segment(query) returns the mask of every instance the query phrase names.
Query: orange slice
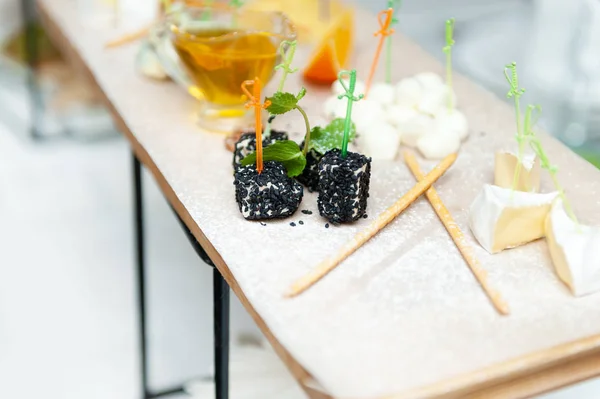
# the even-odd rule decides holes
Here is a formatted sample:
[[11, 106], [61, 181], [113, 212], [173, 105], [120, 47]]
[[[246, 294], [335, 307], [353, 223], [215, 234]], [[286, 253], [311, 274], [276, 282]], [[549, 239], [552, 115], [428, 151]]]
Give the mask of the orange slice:
[[308, 66], [304, 69], [303, 74], [304, 79], [310, 82], [320, 84], [330, 84], [336, 80], [339, 71], [344, 68], [349, 59], [354, 40], [354, 14], [353, 10], [347, 10], [334, 20], [318, 44], [313, 54], [310, 58]]

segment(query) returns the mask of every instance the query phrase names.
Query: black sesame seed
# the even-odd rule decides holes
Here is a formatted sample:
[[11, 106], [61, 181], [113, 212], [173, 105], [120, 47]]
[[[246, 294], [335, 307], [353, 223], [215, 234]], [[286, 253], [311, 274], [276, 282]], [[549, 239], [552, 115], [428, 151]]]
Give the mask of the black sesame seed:
[[278, 162], [268, 161], [264, 163], [264, 170], [259, 176], [254, 165], [242, 166], [236, 169], [234, 182], [236, 199], [240, 210], [245, 218], [251, 220], [261, 220], [288, 217], [296, 211], [301, 201], [303, 194], [303, 186], [287, 176], [283, 165]]
[[298, 223], [301, 225], [305, 224], [304, 223], [301, 219]]
[[[318, 192], [319, 188], [319, 174], [318, 165], [321, 159], [322, 159], [322, 155], [313, 149], [311, 149], [306, 156], [306, 165], [304, 169], [302, 174], [296, 177], [299, 182], [306, 186], [309, 192]], [[303, 148], [304, 142], [300, 143], [300, 148]]]
[[363, 216], [364, 219], [368, 218], [368, 216], [369, 215], [365, 214]]
[[312, 215], [313, 213], [312, 211], [308, 210], [302, 210], [301, 212], [304, 214], [308, 215]]
[[290, 222], [290, 226], [294, 227], [297, 225], [293, 222]]
[[[234, 170], [239, 166], [242, 159], [256, 150], [256, 142], [255, 131], [243, 133], [235, 145], [233, 156], [233, 164]], [[272, 130], [270, 136], [263, 138], [263, 148], [277, 141], [288, 139], [288, 134], [283, 131]]]
[[325, 228], [329, 228], [329, 223], [326, 223], [325, 226]]
[[263, 222], [261, 222], [260, 223], [262, 226], [266, 226], [267, 224]]
[[334, 149], [326, 153], [318, 164], [319, 186], [318, 206], [320, 214], [334, 224], [354, 221], [360, 219], [366, 212], [370, 177], [371, 159], [360, 154], [349, 152], [346, 158], [342, 158], [340, 150]]

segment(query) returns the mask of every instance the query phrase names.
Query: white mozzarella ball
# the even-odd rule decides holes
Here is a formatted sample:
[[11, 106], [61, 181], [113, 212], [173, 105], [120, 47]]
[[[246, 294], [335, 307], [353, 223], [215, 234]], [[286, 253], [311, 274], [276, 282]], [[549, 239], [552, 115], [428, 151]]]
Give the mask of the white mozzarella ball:
[[430, 134], [435, 128], [434, 119], [429, 116], [421, 114], [417, 114], [412, 118], [398, 126], [401, 136], [402, 144], [412, 147], [416, 146], [419, 139], [427, 134]]
[[426, 159], [441, 159], [449, 155], [458, 151], [461, 145], [461, 141], [458, 135], [452, 132], [441, 129], [423, 136], [417, 141], [417, 148]]
[[[340, 80], [336, 80], [336, 81], [332, 83], [331, 89], [333, 93], [333, 94], [338, 95], [344, 94], [346, 92], [345, 90], [339, 81]], [[357, 80], [356, 82], [354, 94], [357, 96], [361, 94], [364, 94], [365, 90], [365, 85], [366, 84], [361, 81]], [[349, 82], [345, 80], [345, 84], [349, 87]]]
[[434, 89], [445, 85], [443, 80], [441, 76], [435, 73], [431, 72], [423, 72], [415, 75], [414, 79], [425, 89]]
[[414, 78], [407, 78], [400, 81], [396, 86], [396, 103], [400, 105], [411, 106], [416, 106], [419, 102], [423, 93], [423, 88], [419, 81]]
[[387, 122], [394, 126], [399, 127], [413, 118], [420, 114], [414, 108], [396, 104], [391, 106], [386, 109]]
[[372, 124], [385, 121], [386, 117], [386, 113], [381, 105], [371, 100], [364, 99], [353, 103], [352, 114], [352, 120], [356, 126], [357, 132], [362, 133]]
[[417, 107], [418, 110], [429, 115], [435, 115], [442, 112], [443, 108], [447, 109], [449, 101], [449, 96], [452, 101], [452, 105], [456, 108], [456, 98], [453, 91], [448, 89], [447, 86], [439, 86], [436, 88], [426, 89]]
[[395, 89], [393, 85], [382, 82], [378, 82], [373, 84], [370, 89], [368, 95], [368, 100], [376, 102], [384, 106], [388, 106], [393, 104], [395, 100]]
[[366, 155], [378, 160], [391, 160], [395, 159], [401, 140], [401, 135], [398, 130], [388, 123], [382, 122], [378, 122], [369, 125], [361, 135], [359, 141], [362, 152]]
[[325, 101], [323, 109], [324, 115], [328, 120], [332, 120], [338, 118], [344, 118], [346, 114], [346, 103], [347, 103], [345, 99], [340, 99], [336, 96], [331, 96]]
[[467, 119], [463, 113], [456, 109], [450, 110], [444, 108], [435, 117], [437, 125], [439, 129], [444, 129], [453, 133], [457, 134], [460, 140], [466, 139], [469, 133], [469, 128]]

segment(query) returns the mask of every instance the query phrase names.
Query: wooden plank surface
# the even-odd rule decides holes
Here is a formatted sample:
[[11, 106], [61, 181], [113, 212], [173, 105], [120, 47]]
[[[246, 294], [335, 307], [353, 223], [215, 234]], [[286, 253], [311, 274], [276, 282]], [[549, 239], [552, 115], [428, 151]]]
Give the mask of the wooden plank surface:
[[[386, 275], [392, 261], [380, 258], [367, 263], [368, 256], [359, 259], [315, 289], [315, 293], [296, 304], [277, 304], [275, 297], [261, 297], [274, 287], [282, 292], [293, 279], [312, 267], [327, 249], [311, 241], [316, 252], [286, 266], [294, 272], [278, 276], [280, 268], [270, 268], [268, 273], [256, 276], [246, 273], [215, 231], [200, 206], [211, 207], [212, 203], [204, 198], [206, 187], [187, 188], [191, 179], [178, 177], [179, 168], [188, 168], [199, 176], [217, 162], [224, 163], [228, 154], [219, 153], [221, 138], [208, 135], [199, 138], [190, 115], [193, 103], [173, 85], [152, 83], [139, 78], [126, 67], [123, 72], [131, 82], [128, 94], [117, 90], [117, 77], [103, 69], [112, 61], [121, 67], [129, 62], [133, 66], [134, 46], [97, 56], [103, 44], [114, 32], [74, 35], [80, 27], [73, 24], [73, 12], [62, 15], [67, 0], [39, 0], [40, 11], [53, 38], [79, 69], [86, 72], [101, 93], [119, 128], [130, 142], [137, 156], [151, 172], [168, 200], [204, 248], [293, 374], [313, 399], [332, 397], [308, 388], [312, 379], [309, 369], [321, 372], [313, 377], [338, 395], [334, 397], [353, 397], [344, 390], [344, 385], [358, 387], [356, 397], [421, 398], [455, 397], [504, 398], [526, 397], [600, 374], [600, 325], [592, 313], [599, 305], [598, 296], [576, 301], [553, 277], [542, 242], [535, 243], [522, 251], [515, 250], [499, 258], [507, 265], [490, 269], [490, 277], [506, 291], [514, 310], [513, 319], [498, 319], [474, 284], [466, 289], [470, 276], [456, 278], [461, 260], [447, 261], [449, 270], [456, 261], [458, 269], [427, 276], [442, 295], [433, 294], [431, 299], [415, 298], [405, 305], [402, 298], [422, 292], [421, 284], [413, 291], [394, 284], [393, 290], [406, 290], [395, 310], [383, 308], [396, 298], [387, 296], [384, 281], [398, 282], [396, 275], [375, 276], [371, 271]], [[452, 187], [467, 179], [478, 181], [488, 178], [490, 165], [477, 154], [483, 142], [489, 152], [505, 144], [511, 135], [511, 112], [502, 102], [459, 76], [456, 84], [460, 102], [471, 122], [473, 136], [463, 150], [463, 163], [456, 166], [461, 170], [439, 185], [442, 198], [453, 198]], [[396, 360], [381, 353], [382, 364], [372, 366], [372, 375], [360, 375], [355, 373], [371, 369], [351, 364], [347, 359], [377, 359], [371, 351], [393, 350], [402, 343], [417, 339], [428, 328], [440, 328], [434, 321], [433, 316], [447, 318], [451, 349], [459, 348], [461, 328], [467, 339], [488, 350], [479, 358], [471, 354], [428, 352], [426, 347], [416, 347], [414, 353], [406, 353], [408, 359], [418, 359], [431, 370], [432, 377], [419, 372], [416, 382], [402, 381], [403, 371], [394, 367]], [[416, 205], [386, 237], [374, 239], [375, 252], [392, 252], [402, 239], [410, 241], [402, 231], [408, 230], [412, 238], [428, 241], [423, 232], [443, 234], [433, 223], [426, 203]], [[562, 175], [570, 177], [567, 188], [576, 193], [596, 194], [597, 184], [583, 184], [599, 177], [598, 173], [555, 141], [546, 139], [551, 154], [570, 168]], [[401, 165], [386, 165], [392, 176], [373, 175], [383, 183], [374, 187], [369, 213], [382, 209], [411, 183]], [[403, 39], [395, 41], [397, 52], [405, 61], [395, 72], [397, 78], [426, 69], [440, 71], [440, 66], [413, 45]], [[161, 110], [165, 121], [148, 116], [166, 132], [162, 136], [151, 134], [152, 127], [146, 126], [129, 99], [132, 88], [138, 91], [139, 108], [157, 112], [158, 97], [170, 98]], [[366, 323], [379, 323], [379, 331], [373, 336], [341, 316], [346, 304], [354, 306], [355, 316]], [[575, 206], [591, 222], [600, 223], [596, 200]], [[562, 307], [557, 314], [531, 307], [535, 295]], [[294, 336], [293, 328], [282, 324], [318, 323], [324, 330], [303, 330], [306, 338]], [[454, 194], [455, 199], [448, 204], [453, 212], [464, 212], [471, 197]], [[489, 332], [492, 345], [496, 341], [510, 352], [504, 357], [478, 337], [482, 330]], [[403, 322], [422, 323], [409, 333], [387, 319], [398, 314], [403, 315]], [[370, 42], [359, 43], [356, 64], [365, 66]], [[355, 227], [333, 233], [340, 236], [323, 245], [330, 248], [354, 233]], [[473, 365], [453, 373], [446, 365], [463, 357]], [[183, 147], [210, 148], [216, 155], [204, 153], [205, 158], [189, 159], [195, 155]], [[346, 342], [346, 354], [336, 349], [336, 342], [325, 341], [320, 338], [356, 338]], [[315, 115], [326, 93], [315, 90], [311, 114]], [[324, 302], [341, 311], [320, 317], [318, 306]], [[387, 337], [397, 336], [379, 347], [377, 342], [365, 347], [364, 339]], [[356, 335], [330, 331], [336, 328], [334, 321], [356, 330]], [[493, 334], [497, 328], [505, 328], [513, 343], [503, 341]], [[455, 305], [474, 315], [469, 320], [451, 312]], [[523, 260], [535, 259], [536, 267], [525, 274]], [[233, 202], [232, 187], [215, 193]], [[569, 330], [564, 332], [548, 331], [549, 338], [541, 335], [549, 326]], [[417, 280], [424, 277], [408, 267], [409, 277]], [[309, 352], [312, 346], [323, 353], [322, 359]], [[288, 239], [296, 244], [305, 238], [291, 235]], [[283, 242], [289, 256], [300, 256]], [[290, 310], [291, 319], [280, 317], [283, 310]], [[390, 384], [391, 376], [402, 380], [398, 385]], [[445, 283], [451, 282], [460, 288], [451, 291]], [[272, 225], [284, 232], [286, 222]], [[247, 268], [260, 267], [259, 263], [248, 261]], [[179, 163], [172, 168], [166, 163], [177, 158]], [[203, 163], [201, 168], [191, 169], [193, 162]], [[489, 143], [477, 135], [490, 134]], [[439, 300], [450, 302], [447, 307], [440, 307]], [[106, 57], [106, 65], [93, 65]], [[370, 316], [374, 310], [386, 318]], [[232, 234], [230, 229], [222, 229], [220, 234]], [[402, 259], [409, 251], [394, 254]], [[268, 286], [253, 278], [269, 280]], [[441, 371], [435, 369], [437, 363], [444, 363]], [[287, 348], [283, 346], [280, 337], [285, 337]], [[523, 294], [523, 290], [532, 290], [533, 294]], [[356, 275], [347, 271], [354, 267]], [[461, 323], [452, 324], [454, 317]], [[178, 140], [181, 147], [171, 143]]]

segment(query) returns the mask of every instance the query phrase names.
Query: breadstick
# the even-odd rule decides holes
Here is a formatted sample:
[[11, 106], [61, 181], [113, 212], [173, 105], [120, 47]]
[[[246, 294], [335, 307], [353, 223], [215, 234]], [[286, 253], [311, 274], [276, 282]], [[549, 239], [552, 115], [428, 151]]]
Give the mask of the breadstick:
[[[500, 294], [488, 285], [486, 271], [482, 269], [478, 260], [474, 257], [471, 247], [467, 244], [463, 233], [460, 229], [432, 185], [426, 192], [426, 196], [440, 220], [443, 224], [477, 280], [495, 308], [501, 315], [506, 315], [510, 312], [506, 303], [505, 303]], [[408, 151], [404, 151], [404, 159], [407, 165], [417, 180], [422, 181], [424, 177], [414, 155]]]
[[327, 259], [323, 262], [315, 269], [295, 282], [290, 288], [285, 296], [292, 297], [297, 296], [312, 286], [340, 264], [344, 260], [353, 253], [394, 219], [431, 186], [453, 164], [456, 159], [456, 154], [451, 154], [441, 161], [437, 166], [395, 203], [381, 214], [364, 230], [356, 234], [354, 238], [341, 248], [335, 257]]
[[112, 48], [121, 46], [129, 43], [135, 41], [139, 40], [148, 35], [151, 26], [146, 26], [136, 31], [131, 33], [130, 33], [119, 38], [106, 43], [104, 48]]

